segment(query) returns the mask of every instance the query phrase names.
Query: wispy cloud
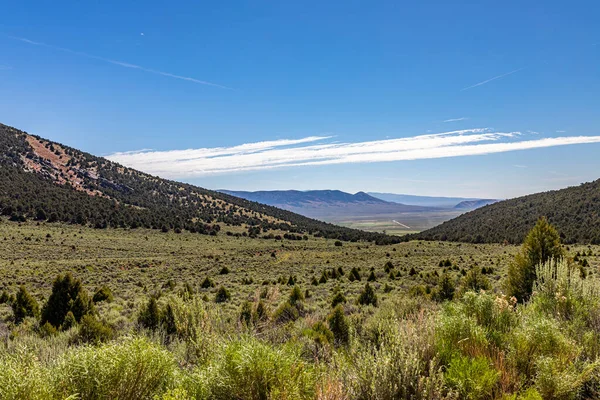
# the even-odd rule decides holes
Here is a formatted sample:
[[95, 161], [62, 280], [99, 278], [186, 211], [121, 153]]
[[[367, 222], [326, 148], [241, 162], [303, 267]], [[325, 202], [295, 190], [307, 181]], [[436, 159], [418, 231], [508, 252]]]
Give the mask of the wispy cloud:
[[493, 77], [470, 86], [466, 87], [460, 90], [463, 91], [468, 90], [476, 87], [484, 85], [490, 82], [495, 80], [500, 79], [518, 72], [526, 68], [524, 67], [517, 69], [504, 74]]
[[512, 166], [516, 168], [522, 168], [520, 169], [527, 168], [527, 166], [526, 165], [522, 165], [516, 164]]
[[153, 74], [191, 82], [197, 84], [206, 85], [216, 87], [223, 89], [232, 89], [225, 86], [191, 77], [179, 75], [168, 72], [148, 68], [138, 65], [120, 61], [102, 57], [66, 48], [35, 41], [26, 38], [11, 36], [8, 37], [32, 45], [44, 47], [63, 52], [69, 53], [75, 55], [108, 63], [126, 68], [134, 69]]
[[280, 140], [242, 144], [237, 146], [167, 151], [141, 151], [121, 153], [115, 153], [107, 157], [111, 160], [143, 171], [151, 174], [169, 178], [185, 178], [208, 175], [291, 167], [357, 163], [370, 163], [482, 155], [520, 150], [588, 143], [600, 143], [600, 136], [585, 136], [546, 138], [531, 140], [519, 140], [522, 136], [520, 132], [496, 132], [486, 128], [478, 128], [409, 137], [352, 143], [332, 142], [328, 136], [315, 136], [292, 140]]
[[11, 70], [12, 68], [12, 66], [4, 64], [0, 64], [0, 70]]
[[456, 118], [448, 119], [441, 122], [447, 123], [452, 122], [464, 121], [470, 119], [467, 117], [462, 117], [458, 118]]

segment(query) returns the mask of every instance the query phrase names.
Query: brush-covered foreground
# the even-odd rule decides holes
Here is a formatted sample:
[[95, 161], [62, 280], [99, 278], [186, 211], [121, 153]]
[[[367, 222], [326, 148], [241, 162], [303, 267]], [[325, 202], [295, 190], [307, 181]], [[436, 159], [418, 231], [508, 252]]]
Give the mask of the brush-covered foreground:
[[[578, 266], [563, 261], [556, 267], [539, 267], [531, 300], [522, 305], [501, 294], [501, 285], [518, 248], [513, 246], [410, 242], [386, 247], [321, 239], [276, 241], [221, 235], [215, 237], [141, 230], [96, 230], [65, 225], [21, 223], [0, 221], [0, 290], [6, 290], [0, 296], [0, 398], [5, 399], [556, 399], [598, 398], [600, 394], [600, 306], [598, 274], [599, 246], [564, 248]], [[41, 321], [53, 318], [48, 306], [55, 278], [61, 275], [59, 287], [77, 288], [67, 305], [55, 300], [53, 307], [71, 310], [57, 327]], [[15, 321], [15, 309], [22, 311], [22, 321]]]

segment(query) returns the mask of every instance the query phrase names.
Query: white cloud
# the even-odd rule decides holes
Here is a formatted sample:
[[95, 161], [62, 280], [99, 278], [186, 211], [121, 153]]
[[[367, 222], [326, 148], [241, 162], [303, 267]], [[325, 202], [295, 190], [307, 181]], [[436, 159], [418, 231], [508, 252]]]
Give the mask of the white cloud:
[[83, 57], [101, 61], [126, 68], [135, 69], [153, 74], [191, 82], [197, 84], [206, 85], [216, 87], [223, 89], [231, 89], [231, 88], [211, 82], [205, 81], [190, 77], [178, 75], [171, 73], [152, 69], [137, 65], [115, 60], [110, 59], [86, 53], [44, 43], [35, 41], [25, 38], [10, 36], [13, 39], [21, 41], [32, 45], [44, 47], [72, 54]]
[[456, 118], [448, 119], [441, 122], [447, 123], [450, 122], [455, 122], [462, 121], [470, 119], [466, 117], [462, 117], [460, 118]]
[[517, 69], [504, 74], [499, 75], [467, 87], [466, 87], [460, 90], [463, 91], [477, 87], [488, 83], [495, 80], [511, 75], [520, 71], [524, 69], [526, 67], [522, 67], [522, 68]]
[[281, 140], [242, 144], [238, 146], [166, 151], [141, 151], [114, 153], [106, 158], [119, 163], [155, 175], [170, 178], [187, 178], [199, 176], [290, 167], [354, 163], [369, 163], [470, 156], [575, 144], [592, 143], [600, 143], [600, 136], [586, 136], [546, 138], [531, 140], [515, 140], [521, 136], [521, 132], [495, 132], [487, 128], [479, 128], [401, 138], [351, 143], [338, 143], [327, 141], [332, 137], [324, 136], [315, 136], [292, 140]]

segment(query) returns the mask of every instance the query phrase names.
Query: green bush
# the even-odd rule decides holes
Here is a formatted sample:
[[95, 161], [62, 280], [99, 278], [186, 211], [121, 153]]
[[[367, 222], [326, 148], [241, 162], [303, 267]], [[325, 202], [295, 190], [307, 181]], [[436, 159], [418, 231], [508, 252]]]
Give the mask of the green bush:
[[532, 293], [533, 285], [536, 278], [536, 267], [541, 264], [544, 264], [551, 260], [558, 260], [563, 257], [564, 253], [560, 243], [560, 236], [554, 227], [544, 217], [539, 219], [536, 225], [528, 234], [522, 246], [521, 251], [509, 266], [507, 279], [505, 283], [505, 288], [508, 294], [515, 297], [520, 302], [526, 301]]
[[240, 307], [239, 318], [240, 322], [241, 322], [246, 326], [250, 326], [252, 322], [253, 317], [252, 306], [250, 302], [248, 301], [244, 301]]
[[378, 299], [373, 288], [367, 283], [358, 298], [358, 304], [363, 305], [371, 305], [375, 307], [377, 307], [378, 303]]
[[221, 351], [222, 355], [215, 365], [210, 366], [219, 377], [213, 381], [210, 398], [225, 399], [313, 399], [315, 395], [315, 390], [317, 375], [314, 366], [303, 358], [301, 347], [291, 343], [276, 347], [252, 338], [242, 338], [227, 343]]
[[333, 308], [340, 304], [346, 303], [346, 298], [342, 292], [337, 290], [332, 299], [331, 306]]
[[114, 333], [112, 328], [95, 317], [95, 316], [87, 314], [82, 318], [78, 326], [78, 330], [76, 340], [81, 343], [87, 343], [96, 344], [109, 341], [113, 337]]
[[361, 279], [360, 273], [356, 267], [353, 267], [351, 270], [348, 278], [350, 282], [356, 281], [360, 281]]
[[14, 317], [15, 324], [19, 324], [27, 317], [32, 317], [36, 318], [39, 314], [39, 307], [37, 302], [33, 296], [29, 294], [24, 286], [20, 286], [15, 298], [11, 305]]
[[337, 305], [328, 317], [329, 328], [333, 334], [333, 336], [337, 345], [345, 345], [349, 343], [350, 335], [350, 328], [343, 309], [342, 305]]
[[148, 329], [154, 330], [158, 328], [160, 323], [160, 312], [156, 298], [150, 297], [148, 301], [145, 306], [143, 306], [138, 315], [138, 321], [141, 326]]
[[279, 306], [275, 311], [273, 315], [274, 320], [279, 323], [285, 323], [290, 321], [294, 321], [298, 319], [300, 315], [298, 308], [292, 305], [287, 301]]
[[440, 279], [438, 286], [437, 296], [438, 300], [443, 301], [452, 300], [454, 296], [455, 290], [455, 285], [452, 279], [449, 274], [445, 273]]
[[104, 301], [108, 302], [112, 302], [113, 300], [113, 295], [110, 289], [105, 285], [101, 287], [94, 293], [94, 295], [92, 299], [94, 303], [98, 303]]
[[231, 296], [228, 290], [223, 286], [221, 286], [218, 290], [215, 296], [215, 302], [218, 303], [222, 303], [227, 301], [230, 300]]
[[[58, 363], [57, 367], [53, 371], [53, 378], [58, 395], [62, 398], [77, 395], [77, 398], [89, 400], [112, 399], [126, 400], [145, 399], [151, 399], [156, 395], [162, 394], [174, 381], [176, 366], [173, 356], [166, 350], [141, 338], [129, 338], [122, 342], [107, 344], [97, 347], [86, 347], [77, 348], [67, 353]], [[94, 318], [87, 316], [83, 319]]]
[[290, 293], [289, 300], [288, 298], [289, 303], [293, 306], [295, 306], [299, 303], [305, 299], [301, 289], [297, 286], [294, 286]]
[[461, 356], [456, 356], [451, 361], [444, 376], [445, 380], [450, 387], [459, 393], [461, 399], [474, 400], [481, 400], [494, 398], [493, 394], [497, 385], [499, 377], [499, 372], [494, 369], [489, 359], [482, 357], [472, 358]]
[[210, 288], [215, 286], [214, 282], [208, 277], [206, 277], [201, 284], [201, 288], [206, 289]]
[[491, 285], [488, 279], [482, 273], [480, 268], [475, 267], [468, 271], [462, 282], [462, 291], [463, 293], [470, 290], [477, 292], [481, 290], [491, 290]]
[[317, 344], [321, 346], [325, 346], [334, 342], [334, 335], [330, 329], [322, 321], [318, 321], [309, 329], [304, 331], [303, 334], [313, 340]]
[[80, 280], [74, 278], [69, 272], [65, 274], [57, 276], [53, 284], [51, 294], [44, 306], [41, 315], [41, 324], [48, 322], [57, 328], [61, 327], [68, 312], [71, 311], [78, 323], [83, 316], [94, 312], [93, 304], [87, 293], [83, 287]]

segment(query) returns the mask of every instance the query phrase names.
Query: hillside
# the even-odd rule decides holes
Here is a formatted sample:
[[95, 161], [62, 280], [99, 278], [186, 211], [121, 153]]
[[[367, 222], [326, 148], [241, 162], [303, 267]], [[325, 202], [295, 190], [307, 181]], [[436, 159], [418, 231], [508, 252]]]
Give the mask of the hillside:
[[131, 169], [102, 158], [38, 137], [0, 123], [0, 213], [16, 221], [31, 219], [52, 222], [58, 221], [96, 227], [147, 228], [178, 231], [183, 230], [207, 234], [217, 234], [223, 226], [246, 226], [250, 235], [255, 236], [273, 230], [320, 236], [350, 241], [362, 240], [383, 243], [398, 242], [398, 238], [341, 227], [307, 218], [291, 212], [187, 184], [166, 180]]
[[557, 227], [564, 243], [585, 243], [600, 244], [600, 179], [596, 181], [569, 188], [530, 195], [495, 203], [464, 214], [426, 231], [405, 238], [408, 239], [444, 240], [477, 243], [507, 242], [512, 243], [520, 243], [539, 217], [544, 216], [548, 217], [549, 221]]

